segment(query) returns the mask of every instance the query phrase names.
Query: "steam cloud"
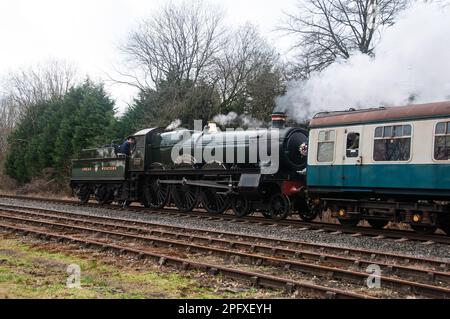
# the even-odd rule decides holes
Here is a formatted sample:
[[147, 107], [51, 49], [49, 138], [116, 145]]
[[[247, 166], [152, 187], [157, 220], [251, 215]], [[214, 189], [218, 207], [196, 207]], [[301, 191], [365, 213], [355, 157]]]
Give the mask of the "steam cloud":
[[216, 115], [212, 120], [221, 126], [224, 127], [228, 125], [238, 124], [238, 125], [251, 128], [258, 128], [263, 126], [264, 124], [263, 122], [256, 119], [248, 115], [239, 115], [235, 112], [231, 112], [227, 114], [228, 115], [222, 114]]
[[216, 115], [212, 120], [221, 126], [224, 126], [232, 124], [236, 122], [238, 118], [239, 117], [237, 113], [233, 112], [231, 112], [226, 115], [222, 114]]
[[356, 54], [346, 61], [336, 62], [321, 72], [313, 74], [309, 80], [302, 82], [298, 81], [289, 83], [287, 94], [277, 100], [277, 111], [284, 111], [295, 120], [300, 121], [310, 118], [317, 112], [383, 106], [403, 105], [450, 100], [450, 8], [434, 3], [418, 3], [404, 12], [395, 25], [383, 32], [381, 40], [376, 49], [374, 58], [361, 54]]
[[177, 119], [173, 121], [166, 129], [166, 131], [171, 131], [176, 129], [180, 127], [182, 123], [180, 119]]

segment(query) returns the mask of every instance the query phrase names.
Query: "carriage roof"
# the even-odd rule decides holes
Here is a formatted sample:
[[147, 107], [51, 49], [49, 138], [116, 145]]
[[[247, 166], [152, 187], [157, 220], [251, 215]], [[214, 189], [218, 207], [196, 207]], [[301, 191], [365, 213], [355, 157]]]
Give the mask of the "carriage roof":
[[310, 128], [328, 127], [350, 125], [375, 123], [392, 122], [406, 120], [418, 120], [434, 118], [450, 117], [450, 101], [441, 102], [393, 107], [386, 107], [358, 110], [354, 110], [334, 112], [325, 112], [317, 114], [310, 122]]

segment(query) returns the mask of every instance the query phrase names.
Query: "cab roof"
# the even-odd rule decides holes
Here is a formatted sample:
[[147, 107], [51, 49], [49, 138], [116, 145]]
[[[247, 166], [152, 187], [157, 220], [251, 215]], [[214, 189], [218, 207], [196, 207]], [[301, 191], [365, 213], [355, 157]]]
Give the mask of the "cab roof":
[[325, 112], [317, 114], [310, 122], [310, 128], [328, 127], [350, 125], [376, 123], [393, 122], [405, 120], [418, 120], [434, 118], [450, 117], [450, 101], [446, 101], [442, 102], [393, 107], [386, 107], [357, 110], [353, 110], [334, 112]]

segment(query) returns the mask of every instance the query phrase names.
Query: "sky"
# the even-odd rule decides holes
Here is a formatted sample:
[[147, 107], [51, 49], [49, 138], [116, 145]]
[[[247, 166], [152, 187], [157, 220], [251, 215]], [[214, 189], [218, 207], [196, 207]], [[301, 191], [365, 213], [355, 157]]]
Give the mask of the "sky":
[[399, 14], [394, 25], [381, 31], [380, 39], [375, 49], [373, 58], [361, 53], [354, 52], [350, 58], [344, 62], [338, 60], [321, 72], [311, 74], [307, 81], [293, 81], [289, 83], [287, 93], [277, 101], [278, 109], [287, 111], [288, 115], [299, 121], [309, 118], [318, 112], [348, 109], [353, 108], [363, 108], [383, 106], [393, 106], [444, 101], [450, 101], [450, 1], [435, 2], [418, 2]]
[[[121, 57], [118, 48], [126, 39], [128, 34], [143, 19], [170, 0], [0, 0], [0, 77], [19, 68], [26, 68], [53, 59], [59, 59], [76, 65], [82, 75], [88, 75], [95, 80], [105, 80], [110, 75], [114, 76], [115, 66], [120, 65]], [[288, 12], [295, 8], [296, 0], [208, 0], [226, 12], [226, 25], [241, 25], [248, 21], [258, 26], [262, 34], [276, 47], [284, 53], [288, 47], [288, 38], [280, 38], [280, 34], [272, 31], [283, 20], [283, 12]], [[121, 113], [136, 92], [132, 88], [107, 82], [106, 87], [116, 101]]]

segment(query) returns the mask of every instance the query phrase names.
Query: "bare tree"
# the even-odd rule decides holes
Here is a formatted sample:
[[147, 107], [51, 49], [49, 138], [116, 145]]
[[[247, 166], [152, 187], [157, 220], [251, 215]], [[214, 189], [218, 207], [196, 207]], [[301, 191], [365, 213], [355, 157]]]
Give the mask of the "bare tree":
[[216, 60], [215, 66], [216, 68], [216, 77], [217, 87], [221, 95], [222, 109], [233, 103], [238, 97], [242, 97], [245, 93], [248, 83], [257, 77], [262, 68], [271, 67], [276, 63], [277, 59], [276, 53], [260, 35], [257, 29], [252, 24], [248, 24], [231, 33], [227, 39], [227, 44], [221, 54]]
[[278, 29], [296, 36], [298, 40], [293, 49], [299, 49], [299, 66], [296, 73], [302, 78], [307, 78], [312, 71], [319, 71], [325, 68], [338, 59], [348, 59], [353, 52], [357, 51], [373, 56], [374, 49], [380, 36], [380, 32], [383, 28], [393, 25], [397, 14], [407, 6], [410, 0], [301, 0], [298, 5], [298, 13], [286, 13], [287, 20], [284, 26]]
[[55, 60], [51, 60], [32, 68], [25, 69], [21, 69], [16, 72], [10, 73], [5, 82], [5, 90], [9, 96], [8, 101], [18, 107], [20, 112], [24, 111], [30, 106], [36, 103], [47, 100], [54, 97], [62, 97], [70, 88], [74, 86], [77, 80], [77, 72], [75, 67], [65, 62]]
[[176, 5], [172, 3], [165, 6], [148, 20], [143, 21], [137, 30], [131, 33], [128, 42], [121, 48], [132, 68], [139, 71], [136, 75], [121, 74], [132, 78], [134, 85], [141, 89], [156, 87], [164, 80], [168, 78], [179, 83], [189, 81], [195, 84], [200, 80], [204, 80], [214, 60], [215, 55], [223, 45], [221, 36], [223, 32], [222, 25], [223, 14], [219, 11], [205, 6], [200, 2], [187, 2]]
[[55, 60], [51, 60], [31, 68], [18, 70], [9, 74], [5, 79], [2, 88], [2, 96], [0, 96], [0, 151], [4, 152], [7, 146], [7, 140], [15, 125], [26, 112], [37, 112], [33, 109], [33, 105], [54, 98], [62, 97], [68, 90], [76, 84], [77, 78], [77, 72], [75, 67], [67, 63]]
[[10, 97], [4, 96], [0, 96], [0, 162], [5, 153], [8, 145], [7, 141], [8, 137], [12, 131], [17, 120], [19, 116], [19, 112], [18, 108], [12, 101]]

